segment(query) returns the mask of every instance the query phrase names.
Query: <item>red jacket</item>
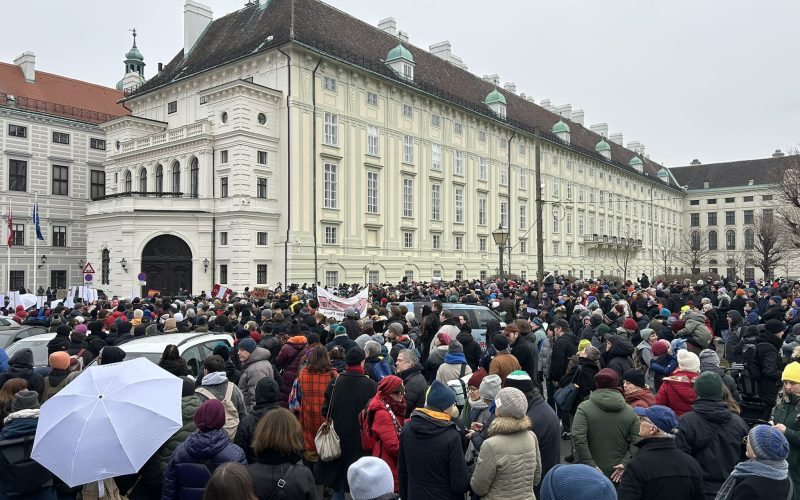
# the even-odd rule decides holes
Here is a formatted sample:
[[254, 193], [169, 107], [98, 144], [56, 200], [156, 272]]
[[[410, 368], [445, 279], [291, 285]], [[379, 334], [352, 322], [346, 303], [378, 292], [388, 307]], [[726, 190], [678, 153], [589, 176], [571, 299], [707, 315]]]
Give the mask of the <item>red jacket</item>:
[[[385, 406], [382, 399], [382, 394], [378, 391], [367, 406], [370, 413], [374, 412], [372, 427], [372, 433], [375, 439], [375, 443], [372, 452], [372, 456], [378, 457], [385, 461], [389, 466], [393, 474], [395, 489], [395, 493], [399, 493], [398, 471], [397, 464], [400, 446], [399, 433], [395, 426], [393, 420]], [[404, 421], [404, 415], [400, 414], [394, 414], [398, 425], [402, 428]]]
[[698, 377], [697, 373], [680, 370], [676, 370], [668, 377], [664, 377], [661, 385], [656, 396], [656, 404], [670, 407], [675, 412], [677, 416], [681, 416], [686, 413], [692, 411], [692, 405], [696, 399], [696, 394], [693, 388], [694, 379]]

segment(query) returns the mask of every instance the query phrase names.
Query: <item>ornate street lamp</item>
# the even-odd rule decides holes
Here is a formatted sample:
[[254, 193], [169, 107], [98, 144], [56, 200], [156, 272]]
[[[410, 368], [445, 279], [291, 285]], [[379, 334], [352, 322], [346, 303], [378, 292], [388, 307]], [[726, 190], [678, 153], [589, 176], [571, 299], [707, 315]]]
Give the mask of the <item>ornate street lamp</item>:
[[499, 276], [501, 280], [504, 280], [503, 254], [506, 247], [507, 246], [510, 233], [509, 231], [503, 228], [502, 223], [492, 234], [494, 240], [499, 249]]

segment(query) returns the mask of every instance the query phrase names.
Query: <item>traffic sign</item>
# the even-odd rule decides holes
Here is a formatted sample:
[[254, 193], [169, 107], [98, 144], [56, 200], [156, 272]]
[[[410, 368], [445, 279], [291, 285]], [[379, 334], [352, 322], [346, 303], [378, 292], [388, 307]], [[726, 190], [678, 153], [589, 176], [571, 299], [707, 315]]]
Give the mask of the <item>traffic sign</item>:
[[84, 275], [85, 274], [93, 274], [96, 272], [91, 264], [92, 263], [87, 262], [85, 266], [82, 271]]
[[85, 274], [84, 276], [84, 280], [88, 282], [92, 281], [93, 276], [90, 274]]

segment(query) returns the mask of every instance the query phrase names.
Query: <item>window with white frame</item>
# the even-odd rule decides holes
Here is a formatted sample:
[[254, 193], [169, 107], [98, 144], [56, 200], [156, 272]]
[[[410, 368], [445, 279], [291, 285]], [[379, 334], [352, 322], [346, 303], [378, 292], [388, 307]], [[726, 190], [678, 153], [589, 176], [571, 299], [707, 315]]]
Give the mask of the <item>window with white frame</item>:
[[599, 216], [599, 234], [602, 235], [607, 235], [604, 216]]
[[578, 188], [577, 191], [578, 202], [584, 202], [585, 200], [585, 192], [583, 188]]
[[478, 141], [481, 142], [486, 142], [486, 131], [482, 130], [479, 130], [478, 133]]
[[527, 175], [524, 170], [520, 170], [518, 180], [518, 188], [521, 190], [526, 190], [527, 186]]
[[478, 179], [481, 181], [486, 181], [488, 174], [488, 159], [482, 156], [479, 160], [479, 168]]
[[379, 180], [377, 172], [367, 172], [367, 212], [374, 214], [378, 213], [379, 197]]
[[370, 270], [368, 273], [368, 283], [371, 284], [375, 284], [379, 283], [379, 271], [375, 270]]
[[412, 282], [414, 279], [414, 272], [411, 270], [407, 270], [404, 272], [404, 276], [407, 282]]
[[560, 182], [558, 178], [554, 178], [552, 182], [552, 194], [555, 198], [560, 196]]
[[485, 237], [480, 237], [479, 240], [479, 251], [482, 252], [486, 252], [487, 250], [487, 238]]
[[441, 235], [434, 232], [431, 236], [431, 247], [432, 249], [437, 250], [441, 248]]
[[228, 150], [221, 150], [220, 153], [220, 163], [223, 164], [227, 164], [229, 160], [229, 154]]
[[479, 279], [482, 280], [482, 281], [487, 279], [487, 271], [485, 270], [481, 270], [479, 273]]
[[324, 112], [324, 143], [328, 145], [338, 145], [338, 115], [332, 113]]
[[265, 246], [268, 245], [268, 233], [266, 232], [257, 232], [257, 245], [261, 246]]
[[461, 135], [463, 132], [463, 127], [462, 123], [458, 122], [454, 122], [453, 125], [453, 133], [457, 135]]
[[339, 284], [338, 275], [338, 271], [325, 271], [325, 286], [328, 288], [337, 288]]
[[559, 255], [560, 243], [558, 242], [553, 242], [553, 254], [554, 256], [558, 256]]
[[412, 106], [408, 104], [403, 104], [403, 111], [402, 109], [403, 116], [410, 118], [413, 117], [413, 106]]
[[435, 221], [441, 221], [441, 185], [435, 183], [431, 185], [431, 219]]
[[526, 147], [524, 144], [520, 144], [518, 147], [518, 154], [521, 156], [525, 156], [526, 154]]
[[553, 155], [552, 156], [552, 164], [553, 166], [558, 167], [559, 165], [559, 156], [558, 158], [555, 154]]
[[409, 135], [404, 135], [403, 152], [403, 162], [409, 164], [413, 164], [414, 160], [414, 141], [413, 137]]
[[520, 279], [524, 281], [527, 280], [527, 271], [525, 270], [521, 270], [520, 273]]
[[584, 245], [578, 245], [579, 255], [580, 257], [584, 257], [585, 255], [585, 249]]
[[431, 126], [434, 127], [439, 128], [441, 125], [441, 116], [436, 114], [431, 114]]
[[572, 244], [570, 243], [566, 243], [565, 248], [565, 253], [567, 256], [571, 256], [572, 254]]
[[414, 233], [409, 231], [403, 233], [403, 242], [404, 248], [413, 248], [414, 244]]
[[588, 231], [586, 231], [590, 234], [595, 234], [595, 219], [594, 214], [589, 214], [588, 219]]
[[487, 222], [487, 198], [481, 195], [478, 199], [478, 225], [486, 226]]
[[442, 171], [441, 156], [441, 145], [434, 143], [431, 146], [431, 169], [437, 171]]
[[463, 280], [464, 272], [463, 270], [456, 270], [455, 273], [455, 278], [458, 282], [459, 281]]
[[590, 204], [594, 204], [595, 202], [595, 195], [594, 191], [590, 190], [588, 195], [588, 199]]
[[[602, 190], [600, 190], [599, 195], [599, 202], [602, 206], [605, 202], [605, 192]], [[599, 207], [602, 208], [602, 207], [603, 206]]]
[[553, 222], [553, 233], [558, 234], [560, 231], [560, 221], [558, 211], [554, 206], [552, 214]]
[[565, 231], [567, 235], [571, 235], [572, 233], [572, 214], [571, 212], [567, 212], [565, 216]]
[[567, 182], [565, 188], [566, 186], [566, 199], [568, 200], [572, 200], [572, 198], [573, 188], [572, 183]]
[[462, 251], [463, 249], [463, 236], [461, 235], [456, 235], [454, 238], [454, 250], [457, 251]]
[[324, 163], [324, 181], [323, 186], [324, 202], [323, 204], [324, 208], [331, 208], [333, 209], [338, 208], [338, 165], [331, 163]]
[[506, 166], [501, 166], [500, 169], [500, 185], [503, 186], [507, 186], [508, 184], [508, 171]]
[[323, 86], [325, 90], [332, 91], [336, 91], [336, 80], [333, 78], [328, 76], [324, 76], [323, 79]]
[[454, 189], [455, 215], [454, 213], [456, 223], [463, 223], [464, 217], [464, 203], [463, 188], [458, 187]]
[[464, 172], [464, 155], [463, 151], [457, 150], [455, 152], [455, 156], [454, 175], [459, 176], [463, 176]]
[[268, 153], [265, 151], [257, 151], [257, 164], [262, 165], [267, 165], [268, 159]]
[[502, 150], [506, 150], [508, 146], [508, 141], [506, 138], [502, 138], [502, 137], [498, 139], [500, 149]]
[[519, 253], [522, 254], [527, 254], [527, 241], [525, 240], [520, 240], [519, 243]]
[[379, 132], [378, 127], [371, 125], [367, 126], [367, 152], [369, 155], [378, 156], [380, 155], [380, 151]]
[[377, 93], [368, 91], [366, 95], [366, 101], [368, 105], [377, 106], [378, 104], [378, 95]]
[[407, 178], [403, 178], [403, 217], [413, 217], [413, 179]]
[[583, 237], [585, 228], [584, 225], [584, 216], [583, 212], [579, 212], [578, 215], [578, 235]]
[[325, 244], [332, 245], [336, 245], [338, 241], [337, 236], [337, 226], [330, 225], [326, 225], [324, 228], [325, 240]]
[[527, 230], [527, 206], [524, 202], [519, 205], [519, 226], [520, 230]]
[[403, 71], [403, 77], [408, 80], [413, 80], [413, 66], [412, 66], [408, 64], [404, 64], [402, 65]]
[[[268, 178], [258, 177], [257, 180], [257, 197], [263, 199], [268, 198]], [[226, 186], [225, 188], [227, 197], [227, 176], [226, 179]]]
[[508, 228], [509, 220], [508, 205], [508, 201], [500, 201], [500, 225], [505, 228]]

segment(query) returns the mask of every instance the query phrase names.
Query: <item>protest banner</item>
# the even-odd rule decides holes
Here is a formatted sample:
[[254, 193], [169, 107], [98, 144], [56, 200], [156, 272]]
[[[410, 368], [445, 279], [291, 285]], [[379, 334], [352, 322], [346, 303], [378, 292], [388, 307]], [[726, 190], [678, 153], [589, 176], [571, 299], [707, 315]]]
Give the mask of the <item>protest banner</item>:
[[317, 287], [317, 300], [319, 304], [318, 311], [328, 317], [334, 317], [338, 320], [344, 319], [344, 311], [349, 307], [355, 308], [361, 318], [365, 317], [368, 304], [368, 296], [369, 290], [365, 288], [358, 295], [348, 298], [342, 298], [334, 295], [323, 288]]

